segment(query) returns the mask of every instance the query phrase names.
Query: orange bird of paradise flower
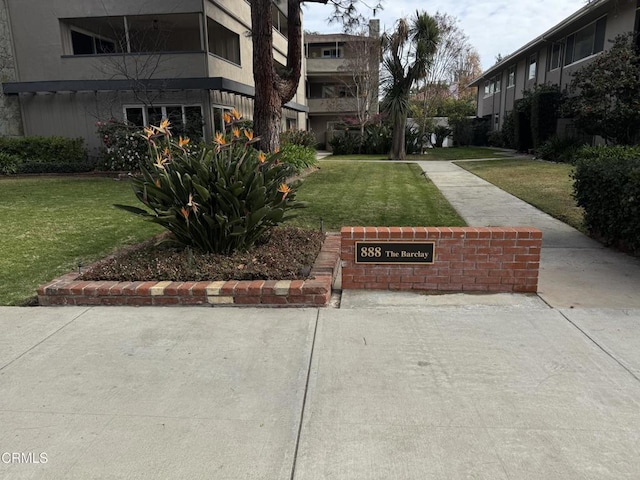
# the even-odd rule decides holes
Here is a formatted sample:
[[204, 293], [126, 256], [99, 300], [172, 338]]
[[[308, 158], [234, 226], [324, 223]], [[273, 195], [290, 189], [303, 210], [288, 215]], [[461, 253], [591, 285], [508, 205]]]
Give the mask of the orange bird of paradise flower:
[[260, 163], [264, 163], [266, 160], [266, 156], [263, 152], [259, 152], [258, 157], [258, 159]]
[[253, 131], [249, 130], [244, 130], [244, 134], [249, 141], [253, 140]]
[[285, 199], [288, 194], [292, 191], [290, 187], [287, 184], [283, 183], [282, 183], [278, 189], [278, 192], [283, 193], [283, 199]]
[[220, 132], [216, 132], [214, 140], [215, 143], [219, 145], [223, 145], [226, 144], [226, 141], [222, 133]]
[[181, 147], [181, 148], [189, 144], [190, 140], [188, 137], [183, 138], [181, 135], [179, 138], [179, 147]]

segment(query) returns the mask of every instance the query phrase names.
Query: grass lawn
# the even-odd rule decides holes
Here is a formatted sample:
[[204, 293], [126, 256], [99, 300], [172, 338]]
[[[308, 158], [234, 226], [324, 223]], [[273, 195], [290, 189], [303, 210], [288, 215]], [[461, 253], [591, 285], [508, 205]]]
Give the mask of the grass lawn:
[[34, 294], [37, 286], [76, 268], [79, 261], [86, 264], [104, 256], [124, 245], [138, 242], [160, 232], [161, 228], [126, 212], [115, 209], [111, 204], [120, 203], [134, 205], [138, 203], [128, 182], [105, 178], [59, 177], [33, 177], [29, 178], [0, 178], [0, 263], [0, 305], [19, 305]]
[[573, 181], [570, 176], [573, 167], [571, 165], [521, 159], [502, 160], [456, 163], [460, 166], [543, 211], [585, 233], [583, 222], [583, 210], [578, 207], [572, 195], [573, 189]]
[[325, 230], [337, 231], [343, 226], [461, 226], [465, 224], [435, 186], [421, 174], [421, 170], [417, 165], [398, 162], [370, 163], [364, 162], [341, 162], [323, 161], [320, 165], [320, 170], [309, 175], [299, 189], [297, 199], [309, 202], [309, 207], [301, 210], [298, 217], [290, 221], [291, 224], [312, 228], [318, 228], [322, 217]]
[[[407, 160], [433, 161], [489, 158], [493, 158], [506, 156], [505, 152], [495, 149], [484, 147], [457, 147], [453, 148], [447, 148], [429, 149], [427, 153], [420, 155], [407, 155]], [[340, 155], [336, 156], [332, 155], [324, 158], [327, 160], [356, 160], [360, 161], [367, 160], [387, 160], [387, 155], [381, 154], [363, 155], [355, 154], [353, 155]]]
[[[0, 178], [0, 305], [19, 305], [35, 295], [37, 286], [77, 268], [79, 262], [86, 265], [111, 253], [126, 245], [137, 243], [162, 231], [161, 227], [113, 207], [114, 203], [139, 205], [128, 182], [106, 178], [73, 177]], [[372, 163], [323, 162], [319, 171], [310, 175], [300, 188], [299, 198], [310, 203], [291, 224], [318, 229], [321, 216], [326, 230], [337, 230], [343, 225], [383, 225], [394, 226], [417, 225], [464, 225], [463, 221], [433, 185], [422, 176], [419, 166], [396, 162]]]

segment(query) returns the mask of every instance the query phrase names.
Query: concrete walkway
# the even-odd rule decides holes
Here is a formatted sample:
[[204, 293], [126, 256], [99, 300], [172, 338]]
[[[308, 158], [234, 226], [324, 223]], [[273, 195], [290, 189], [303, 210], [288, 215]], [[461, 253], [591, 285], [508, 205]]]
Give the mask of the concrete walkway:
[[640, 308], [640, 260], [604, 247], [572, 228], [450, 162], [418, 162], [423, 170], [470, 226], [532, 226], [543, 230], [543, 244], [539, 285], [539, 296], [550, 305], [556, 307], [583, 307]]
[[637, 478], [640, 471], [640, 310], [553, 309], [543, 306], [513, 307], [445, 307], [381, 309], [280, 309], [177, 307], [96, 307], [0, 308], [0, 480], [178, 479], [351, 480], [390, 479], [477, 480], [616, 480]]

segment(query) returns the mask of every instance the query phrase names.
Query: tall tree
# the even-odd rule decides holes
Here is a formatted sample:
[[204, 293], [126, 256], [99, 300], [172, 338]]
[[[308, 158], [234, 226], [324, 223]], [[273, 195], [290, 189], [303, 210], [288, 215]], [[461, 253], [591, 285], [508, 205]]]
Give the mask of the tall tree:
[[393, 126], [392, 148], [388, 158], [401, 160], [406, 157], [405, 148], [405, 130], [407, 117], [410, 107], [409, 99], [411, 90], [417, 80], [424, 78], [432, 64], [433, 57], [436, 52], [439, 38], [439, 32], [436, 20], [425, 12], [416, 12], [416, 16], [410, 22], [406, 19], [401, 19], [397, 22], [395, 31], [384, 37], [385, 48], [386, 52], [383, 63], [386, 73], [384, 81], [384, 105], [390, 115]]
[[[255, 90], [254, 115], [254, 131], [260, 138], [259, 147], [265, 151], [275, 151], [279, 146], [279, 136], [282, 114], [282, 107], [294, 97], [298, 87], [301, 72], [302, 58], [302, 36], [301, 3], [320, 3], [333, 5], [334, 12], [331, 18], [342, 22], [347, 26], [357, 25], [362, 19], [356, 8], [359, 0], [287, 0], [288, 32], [287, 63], [284, 69], [277, 69], [273, 56], [273, 26], [271, 10], [274, 0], [251, 0], [252, 37], [253, 49], [253, 63]], [[378, 3], [373, 10], [381, 7]]]
[[443, 116], [441, 112], [449, 99], [461, 98], [474, 95], [475, 88], [466, 87], [481, 71], [478, 52], [470, 45], [469, 39], [459, 27], [457, 18], [450, 15], [437, 12], [434, 16], [439, 32], [439, 41], [429, 69], [424, 78], [419, 80], [417, 91], [412, 107], [414, 118], [417, 122], [422, 137], [426, 135], [433, 116]]

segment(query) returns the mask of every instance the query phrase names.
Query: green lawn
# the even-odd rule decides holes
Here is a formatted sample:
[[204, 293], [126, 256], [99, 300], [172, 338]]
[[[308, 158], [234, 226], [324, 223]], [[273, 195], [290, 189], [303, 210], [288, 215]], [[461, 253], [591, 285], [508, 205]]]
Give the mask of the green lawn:
[[138, 242], [160, 232], [160, 227], [113, 207], [114, 202], [135, 205], [137, 201], [128, 182], [108, 178], [56, 177], [33, 177], [29, 178], [0, 178], [0, 263], [0, 305], [17, 305], [34, 295], [37, 286], [77, 267], [78, 262], [86, 264], [106, 255], [124, 245]]
[[[491, 158], [496, 158], [508, 155], [503, 151], [496, 149], [484, 147], [456, 147], [454, 148], [447, 148], [429, 149], [427, 153], [420, 155], [408, 155], [406, 160], [421, 160], [419, 161], [429, 160], [433, 161], [470, 159]], [[356, 160], [360, 161], [367, 160], [387, 160], [387, 155], [381, 154], [362, 155], [358, 154], [352, 155], [340, 155], [336, 156], [332, 155], [324, 158], [327, 160]]]
[[320, 164], [320, 170], [308, 176], [299, 189], [297, 199], [309, 202], [309, 207], [300, 211], [299, 217], [291, 220], [291, 224], [318, 229], [322, 217], [325, 229], [335, 231], [345, 226], [461, 226], [465, 224], [435, 186], [421, 174], [421, 170], [417, 165], [398, 162], [370, 163], [364, 162], [339, 162], [325, 161]]
[[558, 219], [586, 233], [583, 223], [583, 210], [578, 207], [572, 195], [573, 189], [573, 181], [570, 176], [573, 167], [569, 165], [524, 159], [483, 161], [475, 162], [459, 162], [458, 165]]
[[[126, 245], [139, 242], [162, 231], [161, 227], [113, 207], [114, 203], [138, 205], [129, 183], [108, 178], [75, 177], [0, 178], [0, 305], [19, 305], [35, 295], [37, 286], [77, 268], [79, 262], [86, 265]], [[464, 225], [463, 221], [430, 182], [422, 176], [417, 166], [399, 162], [371, 163], [323, 162], [319, 171], [310, 175], [300, 188], [299, 198], [310, 203], [309, 208], [301, 210], [301, 217], [291, 220], [292, 224], [318, 229], [322, 216], [325, 229], [337, 230], [343, 225]]]

